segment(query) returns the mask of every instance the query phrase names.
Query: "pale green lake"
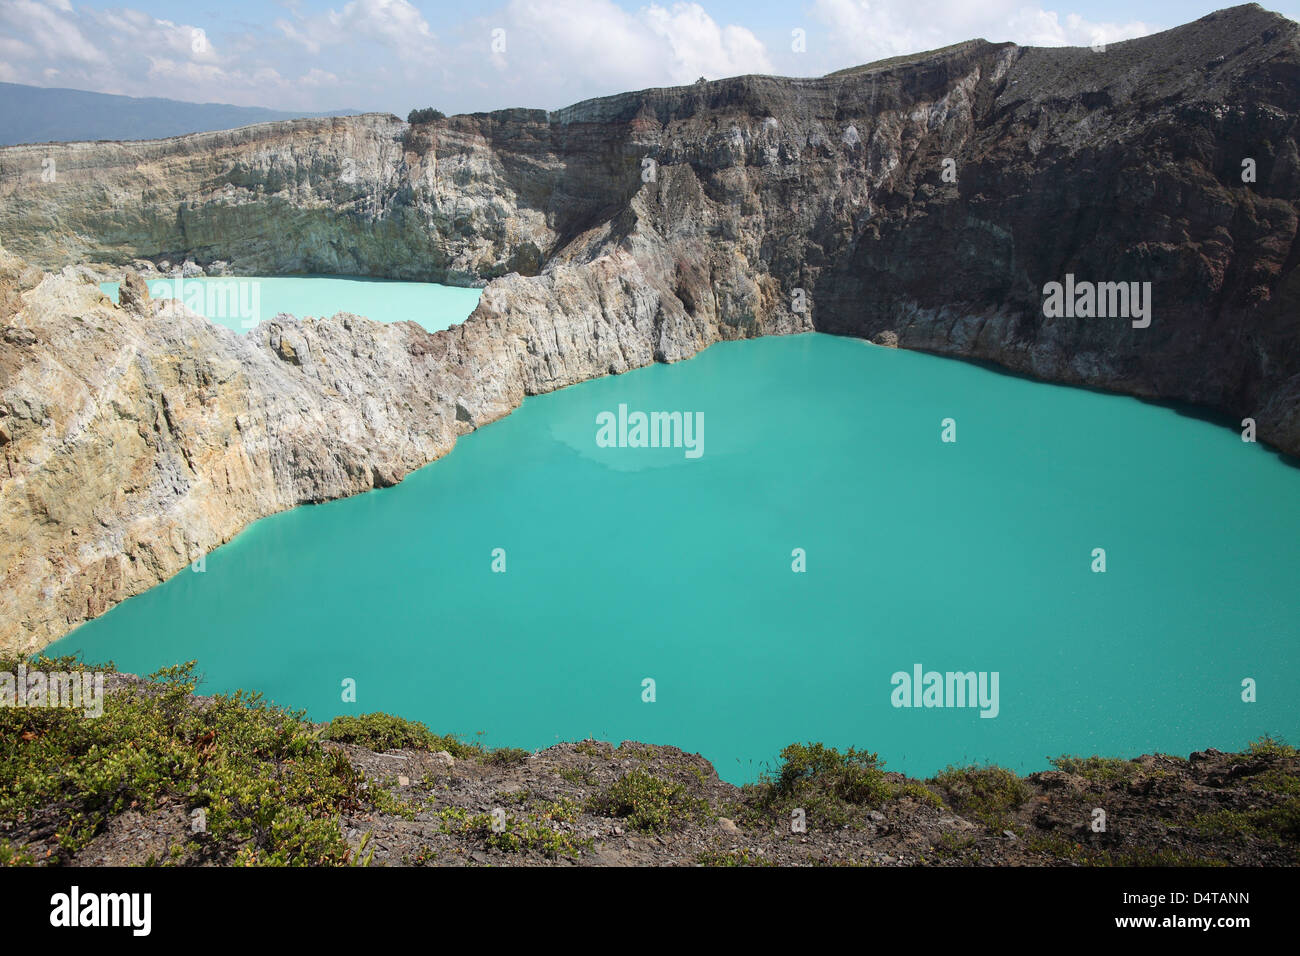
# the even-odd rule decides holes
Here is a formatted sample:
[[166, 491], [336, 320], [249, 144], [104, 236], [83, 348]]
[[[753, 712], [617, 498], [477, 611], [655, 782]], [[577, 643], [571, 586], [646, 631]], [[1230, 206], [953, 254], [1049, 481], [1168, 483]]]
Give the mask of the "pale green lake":
[[[329, 318], [339, 312], [350, 312], [383, 322], [413, 321], [432, 333], [464, 321], [476, 306], [483, 290], [426, 283], [333, 276], [291, 276], [283, 277], [233, 277], [165, 278], [148, 280], [153, 298], [178, 299], [193, 311], [218, 324], [242, 333], [282, 312], [301, 318]], [[100, 283], [100, 290], [117, 301], [119, 282]]]

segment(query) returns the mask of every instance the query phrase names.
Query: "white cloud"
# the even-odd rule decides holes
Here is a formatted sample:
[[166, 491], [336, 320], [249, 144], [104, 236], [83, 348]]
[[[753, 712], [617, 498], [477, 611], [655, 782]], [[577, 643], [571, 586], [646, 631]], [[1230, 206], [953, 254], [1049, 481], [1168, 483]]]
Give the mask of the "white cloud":
[[1109, 43], [1152, 33], [1156, 28], [1136, 20], [1123, 24], [1090, 21], [1076, 13], [1061, 14], [1020, 0], [985, 0], [977, 4], [966, 0], [815, 0], [810, 14], [827, 29], [828, 45], [817, 60], [824, 60], [827, 70], [868, 62], [875, 59], [931, 49], [978, 37], [995, 42], [1012, 41], [1022, 45], [1049, 46], [1071, 45], [1086, 46], [1098, 42]]
[[981, 36], [996, 43], [1006, 40], [1026, 46], [1049, 47], [1072, 46], [1083, 47], [1146, 35], [1158, 28], [1142, 22], [1114, 23], [1090, 21], [1076, 13], [1061, 14], [1020, 0], [985, 0], [981, 4], [964, 0], [816, 0], [811, 11], [815, 20], [828, 27], [829, 43], [824, 55], [829, 69], [942, 47]]
[[669, 70], [678, 83], [688, 83], [702, 75], [710, 79], [752, 72], [770, 72], [772, 68], [763, 45], [749, 30], [733, 25], [720, 27], [698, 3], [676, 3], [670, 10], [653, 4], [642, 13], [643, 17], [658, 38], [666, 42], [671, 53]]
[[66, 0], [8, 0], [0, 6], [0, 25], [7, 36], [23, 36], [29, 46], [33, 47], [51, 61], [65, 61], [69, 60], [98, 64], [108, 62], [105, 54], [84, 36], [74, 21], [75, 15]]
[[[5, 59], [4, 78], [13, 82], [52, 85], [138, 96], [163, 96], [191, 101], [262, 105], [293, 93], [295, 87], [265, 61], [244, 62], [222, 52], [220, 41], [202, 26], [159, 19], [135, 9], [98, 10], [91, 8], [76, 9], [66, 0], [11, 0], [0, 5], [0, 55]], [[93, 45], [85, 37], [95, 37]]]
[[1157, 29], [1138, 20], [1122, 24], [1108, 22], [1090, 21], [1074, 13], [1067, 14], [1063, 25], [1058, 13], [1035, 8], [1023, 8], [1008, 23], [1013, 39], [1022, 45], [1045, 46], [1087, 46], [1097, 43], [1107, 44], [1152, 33]]
[[0, 63], [4, 68], [12, 71], [11, 61], [19, 59], [28, 59], [36, 56], [37, 52], [34, 48], [16, 38], [0, 35]]
[[287, 37], [315, 55], [325, 48], [354, 45], [360, 39], [374, 41], [396, 56], [408, 59], [430, 57], [437, 53], [436, 38], [428, 22], [416, 7], [405, 0], [351, 0], [340, 10], [331, 10], [321, 15], [298, 15], [293, 22], [281, 18], [274, 23]]
[[[343, 107], [405, 111], [412, 106], [432, 105], [449, 112], [519, 106], [557, 108], [590, 97], [746, 73], [818, 74], [888, 56], [920, 51], [976, 37], [1038, 45], [1107, 43], [1152, 31], [1146, 23], [1094, 23], [1067, 8], [1049, 9], [1047, 0], [810, 0], [792, 24], [808, 28], [808, 53], [791, 54], [786, 32], [771, 51], [744, 23], [715, 19], [708, 0], [640, 0], [630, 9], [610, 0], [489, 0], [490, 8], [446, 4], [436, 32], [417, 0], [332, 0], [334, 6], [314, 13], [292, 0], [250, 25], [208, 13], [206, 23], [165, 20], [128, 6], [104, 10], [60, 0], [0, 0], [0, 77], [13, 81], [149, 96], [312, 111]], [[493, 52], [493, 30], [501, 30], [506, 49]]]
[[312, 55], [320, 54], [321, 44], [310, 36], [299, 30], [291, 23], [281, 18], [275, 21], [275, 26], [282, 31], [288, 39], [303, 46]]
[[339, 77], [333, 73], [316, 68], [312, 69], [298, 78], [298, 83], [310, 87], [338, 87], [340, 83]]
[[[631, 12], [607, 0], [511, 0], [504, 7], [465, 26], [450, 57], [451, 77], [478, 99], [484, 108], [509, 104], [555, 108], [585, 98], [650, 87], [688, 84], [702, 75], [711, 78], [754, 72], [773, 72], [773, 66], [761, 41], [748, 28], [716, 22], [698, 2], [679, 2], [666, 6], [653, 3]], [[493, 30], [504, 30], [505, 52], [492, 52]], [[485, 63], [495, 68], [489, 75], [479, 72]]]

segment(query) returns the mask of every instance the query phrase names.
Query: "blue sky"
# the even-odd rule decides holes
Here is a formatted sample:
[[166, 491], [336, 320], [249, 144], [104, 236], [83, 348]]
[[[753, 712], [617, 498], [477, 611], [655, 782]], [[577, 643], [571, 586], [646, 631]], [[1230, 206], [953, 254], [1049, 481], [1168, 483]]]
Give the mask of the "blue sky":
[[[343, 108], [405, 112], [413, 106], [433, 105], [449, 113], [517, 106], [555, 108], [587, 97], [750, 72], [813, 76], [887, 56], [929, 49], [977, 36], [1032, 45], [1082, 45], [1131, 38], [1193, 20], [1227, 4], [1189, 0], [813, 0], [787, 3], [735, 0], [486, 0], [473, 3], [411, 0], [200, 0], [195, 4], [149, 0], [0, 0], [0, 80], [127, 94], [309, 111]], [[1294, 19], [1300, 17], [1300, 0], [1264, 4]]]

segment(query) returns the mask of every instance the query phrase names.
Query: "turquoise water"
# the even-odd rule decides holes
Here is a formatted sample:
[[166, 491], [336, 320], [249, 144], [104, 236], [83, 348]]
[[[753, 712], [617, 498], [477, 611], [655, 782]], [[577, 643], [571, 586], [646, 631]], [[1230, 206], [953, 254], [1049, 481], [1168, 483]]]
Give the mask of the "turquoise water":
[[[464, 321], [476, 307], [483, 290], [424, 283], [349, 277], [309, 276], [282, 277], [206, 277], [191, 279], [156, 279], [148, 281], [152, 297], [178, 299], [213, 322], [242, 333], [283, 311], [299, 318], [328, 318], [341, 311], [350, 312], [383, 322], [413, 321], [429, 331], [439, 331]], [[119, 282], [100, 283], [101, 290], [117, 301]]]
[[[1238, 747], [1268, 731], [1294, 741], [1300, 724], [1300, 472], [1230, 430], [1131, 399], [1021, 380], [955, 361], [818, 334], [716, 345], [689, 362], [648, 368], [528, 399], [512, 416], [461, 439], [452, 453], [388, 489], [269, 517], [208, 556], [204, 573], [185, 572], [82, 627], [52, 647], [139, 673], [197, 657], [209, 692], [247, 687], [320, 718], [385, 709], [496, 745], [534, 748], [585, 737], [671, 744], [706, 755], [734, 783], [750, 779], [789, 742], [811, 740], [878, 751], [889, 768], [927, 775], [951, 762], [995, 761], [1026, 772], [1063, 753], [1120, 755]], [[925, 669], [999, 673], [999, 715], [983, 719], [976, 708], [894, 708], [892, 674]], [[702, 412], [706, 426], [698, 459], [679, 448], [597, 447], [597, 415], [627, 409]], [[956, 443], [941, 443], [941, 419], [956, 419]], [[1257, 680], [1258, 702], [1241, 702], [1242, 679]], [[357, 703], [341, 703], [343, 679], [356, 679]], [[1106, 549], [1107, 572], [1093, 573], [1093, 548]], [[806, 550], [806, 572], [792, 572], [792, 549]], [[506, 572], [492, 573], [493, 549], [505, 548]], [[655, 680], [655, 702], [642, 701], [644, 678]]]

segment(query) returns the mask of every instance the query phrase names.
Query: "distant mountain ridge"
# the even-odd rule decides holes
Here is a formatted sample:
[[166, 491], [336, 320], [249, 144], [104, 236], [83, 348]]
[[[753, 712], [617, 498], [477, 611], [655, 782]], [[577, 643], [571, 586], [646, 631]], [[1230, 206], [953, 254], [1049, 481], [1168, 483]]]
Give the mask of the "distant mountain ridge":
[[296, 118], [356, 115], [361, 111], [348, 109], [317, 113], [304, 113], [212, 103], [194, 103], [158, 97], [142, 98], [61, 88], [49, 88], [0, 82], [0, 146], [49, 142], [156, 139], [193, 133], [229, 129], [251, 124]]

